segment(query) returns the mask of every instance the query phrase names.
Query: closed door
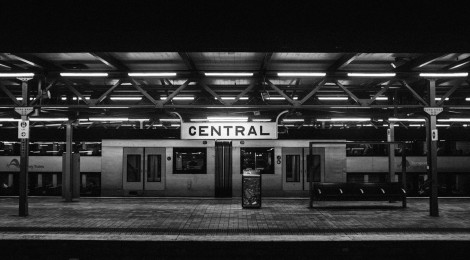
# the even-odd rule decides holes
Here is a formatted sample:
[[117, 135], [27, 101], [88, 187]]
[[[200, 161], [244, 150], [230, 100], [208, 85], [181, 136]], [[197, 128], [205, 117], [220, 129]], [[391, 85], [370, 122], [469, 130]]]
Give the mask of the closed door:
[[231, 197], [232, 195], [232, 146], [231, 141], [217, 141], [215, 147], [216, 159], [215, 170], [216, 168], [215, 177], [215, 197]]
[[313, 177], [313, 181], [320, 181], [324, 171], [324, 148], [314, 148], [312, 156], [309, 156], [309, 152], [308, 148], [282, 148], [283, 160], [283, 164], [282, 168], [283, 178], [283, 190], [309, 190], [310, 172]]
[[164, 190], [165, 186], [164, 178], [165, 180], [165, 148], [124, 148], [123, 173], [123, 188], [126, 190]]

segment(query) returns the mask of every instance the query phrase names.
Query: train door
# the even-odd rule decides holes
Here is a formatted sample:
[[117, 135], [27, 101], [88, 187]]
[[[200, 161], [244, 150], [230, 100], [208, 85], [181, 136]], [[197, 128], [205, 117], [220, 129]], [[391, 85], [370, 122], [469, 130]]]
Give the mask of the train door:
[[310, 158], [308, 148], [282, 148], [283, 160], [283, 184], [284, 190], [296, 190], [300, 191], [309, 189], [309, 183], [310, 179], [309, 172], [312, 171], [314, 180], [319, 182], [324, 172], [324, 164], [322, 163], [324, 160], [324, 148], [313, 148], [313, 154]]
[[304, 161], [303, 148], [282, 148], [283, 160], [283, 184], [284, 190], [303, 190], [304, 182]]
[[164, 178], [165, 180], [165, 148], [124, 148], [123, 173], [123, 188], [126, 190], [140, 191], [153, 190], [164, 190], [165, 186]]
[[216, 161], [215, 164], [215, 197], [232, 197], [232, 146], [231, 141], [217, 141], [215, 144]]

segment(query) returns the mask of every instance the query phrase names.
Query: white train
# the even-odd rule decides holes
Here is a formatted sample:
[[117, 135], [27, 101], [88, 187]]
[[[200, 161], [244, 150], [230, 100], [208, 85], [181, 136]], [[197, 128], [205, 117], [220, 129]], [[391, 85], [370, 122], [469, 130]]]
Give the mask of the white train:
[[[80, 183], [82, 196], [176, 196], [237, 197], [241, 195], [241, 181], [243, 169], [259, 170], [262, 175], [262, 196], [308, 196], [307, 158], [309, 142], [315, 140], [241, 140], [225, 141], [203, 140], [129, 140], [116, 139], [101, 141], [101, 156], [82, 156], [80, 160]], [[384, 182], [388, 167], [388, 156], [348, 156], [346, 144], [335, 144], [329, 139], [327, 144], [314, 144], [312, 161], [316, 179], [324, 182]], [[30, 195], [60, 195], [62, 156], [31, 156], [29, 185]], [[470, 195], [470, 161], [467, 156], [439, 156], [438, 161], [439, 182], [441, 186], [440, 195], [466, 196]], [[426, 195], [419, 191], [426, 179], [426, 156], [409, 156], [407, 160], [407, 187], [410, 195]], [[14, 195], [18, 171], [18, 156], [0, 156], [0, 182], [4, 188], [0, 189], [3, 195]], [[401, 169], [401, 156], [396, 156], [395, 161], [398, 182]]]

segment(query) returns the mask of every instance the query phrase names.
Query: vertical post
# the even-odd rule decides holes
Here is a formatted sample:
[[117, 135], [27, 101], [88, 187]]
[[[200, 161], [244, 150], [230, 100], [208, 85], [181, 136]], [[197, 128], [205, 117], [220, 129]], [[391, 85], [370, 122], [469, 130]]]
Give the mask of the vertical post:
[[[388, 159], [389, 168], [388, 166], [389, 172], [387, 178], [387, 182], [394, 182], [395, 180], [395, 145], [393, 144], [389, 144], [388, 147]], [[393, 142], [395, 141], [394, 134], [394, 122], [389, 122], [389, 127], [387, 130], [387, 141], [389, 142]]]
[[[29, 138], [21, 138], [20, 157], [20, 162], [19, 185], [19, 216], [29, 216], [28, 207], [28, 177], [29, 155]], [[29, 99], [28, 79], [23, 79], [21, 84], [22, 90], [22, 100], [23, 98], [22, 106], [27, 106]], [[22, 114], [21, 121], [28, 121], [28, 116]]]
[[[439, 216], [438, 203], [438, 187], [437, 164], [437, 138], [434, 138], [434, 135], [437, 135], [436, 120], [436, 115], [429, 114], [426, 127], [427, 136], [427, 156], [428, 174], [428, 178], [430, 182], [430, 216]], [[436, 106], [435, 98], [436, 94], [436, 79], [429, 79], [429, 104], [432, 108]]]
[[65, 163], [62, 165], [65, 165], [63, 172], [64, 186], [63, 192], [64, 191], [63, 197], [64, 197], [66, 202], [72, 202], [73, 198], [72, 194], [73, 184], [73, 178], [72, 174], [73, 170], [73, 159], [72, 155], [73, 151], [72, 143], [73, 133], [72, 120], [68, 120], [66, 124], [66, 142]]

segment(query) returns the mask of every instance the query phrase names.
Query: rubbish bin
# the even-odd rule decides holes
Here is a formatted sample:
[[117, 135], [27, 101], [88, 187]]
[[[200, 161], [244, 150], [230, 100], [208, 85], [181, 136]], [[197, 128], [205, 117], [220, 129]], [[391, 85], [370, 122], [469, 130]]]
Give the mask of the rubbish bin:
[[259, 170], [244, 170], [242, 177], [242, 208], [261, 208], [261, 175]]

